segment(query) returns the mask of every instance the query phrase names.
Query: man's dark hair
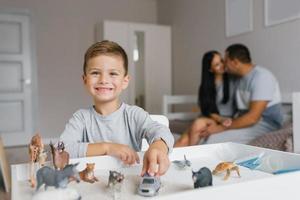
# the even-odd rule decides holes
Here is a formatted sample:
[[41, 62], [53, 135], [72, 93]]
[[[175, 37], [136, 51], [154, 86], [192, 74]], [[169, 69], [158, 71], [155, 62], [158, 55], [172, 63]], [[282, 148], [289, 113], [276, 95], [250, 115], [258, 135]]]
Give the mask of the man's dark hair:
[[251, 56], [249, 50], [245, 45], [241, 44], [234, 44], [227, 47], [226, 51], [227, 55], [231, 60], [236, 59], [243, 63], [251, 63]]

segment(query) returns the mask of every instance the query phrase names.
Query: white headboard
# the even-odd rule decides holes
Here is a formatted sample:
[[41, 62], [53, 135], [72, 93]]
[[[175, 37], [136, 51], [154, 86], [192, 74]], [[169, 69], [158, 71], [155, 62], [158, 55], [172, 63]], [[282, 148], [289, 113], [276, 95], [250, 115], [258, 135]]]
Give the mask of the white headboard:
[[163, 100], [163, 115], [164, 115], [170, 120], [180, 119], [181, 120], [191, 120], [196, 118], [199, 114], [199, 112], [191, 112], [193, 111], [187, 112], [172, 112], [170, 108], [172, 106], [170, 105], [181, 104], [197, 104], [197, 96], [195, 95], [164, 95]]

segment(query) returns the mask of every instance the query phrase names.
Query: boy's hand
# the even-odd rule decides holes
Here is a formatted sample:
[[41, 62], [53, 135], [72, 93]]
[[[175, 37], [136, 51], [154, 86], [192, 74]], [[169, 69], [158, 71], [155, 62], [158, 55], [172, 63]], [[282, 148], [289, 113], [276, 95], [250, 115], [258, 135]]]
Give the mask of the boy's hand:
[[157, 140], [149, 146], [149, 148], [145, 153], [143, 161], [143, 166], [141, 174], [142, 177], [146, 172], [151, 176], [160, 176], [166, 173], [167, 169], [169, 168], [170, 162], [168, 156], [168, 148], [166, 144], [161, 140]]
[[124, 164], [128, 164], [131, 165], [135, 163], [140, 163], [138, 155], [133, 149], [132, 150], [129, 146], [121, 144], [110, 143], [106, 143], [107, 147], [106, 155], [109, 155], [114, 156], [120, 159]]

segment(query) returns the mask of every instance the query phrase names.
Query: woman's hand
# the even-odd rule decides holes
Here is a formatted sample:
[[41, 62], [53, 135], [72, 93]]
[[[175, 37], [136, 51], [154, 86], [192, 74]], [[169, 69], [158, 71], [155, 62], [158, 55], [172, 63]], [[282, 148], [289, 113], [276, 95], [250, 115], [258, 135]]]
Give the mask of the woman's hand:
[[221, 132], [225, 130], [225, 127], [222, 125], [212, 125], [208, 127], [207, 130], [207, 135], [210, 135]]
[[223, 119], [221, 124], [225, 127], [227, 128], [231, 126], [232, 122], [232, 119], [230, 118], [225, 118]]

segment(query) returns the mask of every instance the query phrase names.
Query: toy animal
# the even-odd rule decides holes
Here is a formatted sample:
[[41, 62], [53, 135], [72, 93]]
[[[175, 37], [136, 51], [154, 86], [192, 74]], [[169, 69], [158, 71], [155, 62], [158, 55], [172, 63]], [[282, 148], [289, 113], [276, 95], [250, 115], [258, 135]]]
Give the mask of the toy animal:
[[191, 167], [191, 163], [188, 159], [187, 161], [185, 154], [184, 156], [184, 160], [176, 160], [172, 162], [178, 167], [178, 168], [183, 169], [187, 167]]
[[45, 184], [45, 189], [46, 191], [48, 186], [53, 186], [56, 188], [66, 188], [70, 178], [74, 178], [78, 182], [80, 181], [78, 172], [76, 168], [79, 163], [75, 163], [77, 164], [71, 164], [66, 166], [64, 169], [60, 170], [56, 170], [51, 168], [47, 166], [45, 166], [39, 169], [36, 176], [37, 178], [37, 183], [36, 192], [41, 186], [41, 185]]
[[29, 181], [31, 185], [31, 187], [35, 187], [36, 182], [34, 176], [34, 163], [39, 163], [39, 166], [44, 166], [45, 163], [47, 158], [47, 153], [44, 149], [44, 145], [41, 138], [40, 134], [35, 134], [32, 138], [29, 145], [30, 164], [30, 179]]
[[56, 169], [60, 170], [64, 168], [69, 162], [69, 156], [68, 152], [64, 151], [64, 146], [63, 142], [59, 142], [57, 148], [55, 148], [53, 144], [50, 141], [50, 146], [53, 160], [53, 164], [55, 168]]
[[83, 171], [79, 172], [79, 175], [81, 179], [82, 180], [86, 182], [93, 183], [99, 181], [94, 175], [94, 171], [95, 163], [88, 163], [87, 162], [86, 167]]
[[59, 141], [57, 145], [57, 150], [60, 152], [64, 151], [65, 147], [63, 142], [61, 141]]
[[115, 171], [109, 171], [109, 174], [108, 187], [110, 187], [114, 186], [119, 183], [123, 183], [122, 182], [124, 179], [124, 175], [119, 172]]
[[239, 177], [241, 177], [240, 175], [238, 166], [232, 162], [222, 162], [220, 163], [219, 163], [213, 171], [213, 175], [215, 175], [219, 173], [221, 173], [225, 171], [226, 171], [226, 176], [225, 174], [224, 180], [227, 180], [229, 178], [230, 174], [231, 171], [235, 170], [237, 173]]
[[196, 172], [192, 171], [192, 177], [194, 184], [194, 188], [204, 187], [208, 186], [212, 186], [212, 174], [210, 170], [206, 167], [202, 167], [199, 171]]

